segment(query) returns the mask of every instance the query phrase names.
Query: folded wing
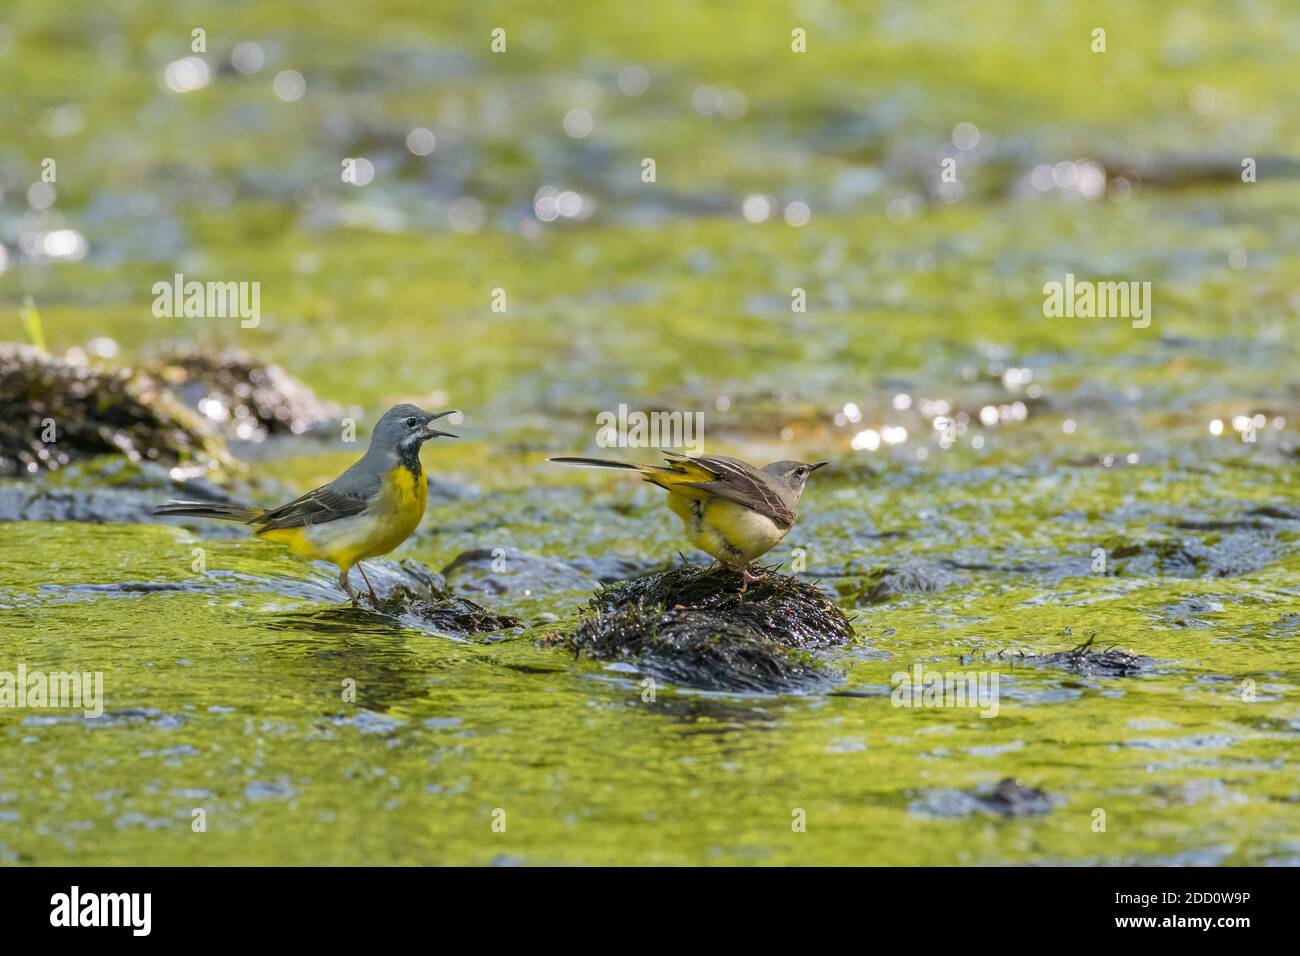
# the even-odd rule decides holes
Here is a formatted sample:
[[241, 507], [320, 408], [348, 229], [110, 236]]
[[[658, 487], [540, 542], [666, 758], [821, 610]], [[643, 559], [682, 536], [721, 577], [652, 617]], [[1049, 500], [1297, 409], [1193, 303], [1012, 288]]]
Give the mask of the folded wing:
[[258, 534], [271, 530], [312, 526], [360, 514], [366, 509], [367, 501], [364, 496], [340, 492], [327, 485], [316, 489], [287, 504], [263, 513], [256, 521]]
[[689, 487], [743, 506], [769, 518], [782, 527], [788, 528], [794, 524], [796, 515], [764, 473], [742, 461], [724, 456], [705, 456], [690, 458], [669, 453], [668, 463], [671, 468], [687, 476], [689, 480], [673, 483], [674, 490]]

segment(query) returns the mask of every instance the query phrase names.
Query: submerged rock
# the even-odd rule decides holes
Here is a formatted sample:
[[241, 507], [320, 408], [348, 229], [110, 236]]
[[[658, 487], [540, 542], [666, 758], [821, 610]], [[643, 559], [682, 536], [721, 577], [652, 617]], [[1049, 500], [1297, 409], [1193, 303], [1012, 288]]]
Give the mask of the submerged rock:
[[258, 362], [244, 352], [232, 350], [221, 351], [193, 347], [173, 350], [160, 357], [155, 367], [157, 376], [167, 382], [182, 402], [224, 432], [228, 439], [244, 441], [260, 441], [273, 434], [303, 434], [337, 421], [343, 412], [336, 404], [322, 400], [309, 388], [276, 365]]
[[441, 570], [447, 581], [459, 590], [495, 594], [542, 594], [564, 590], [592, 591], [600, 584], [595, 578], [576, 569], [562, 560], [530, 554], [514, 547], [476, 548], [462, 553]]
[[1262, 505], [1249, 510], [1249, 514], [1277, 520], [1290, 521], [1300, 521], [1300, 507], [1291, 507], [1280, 505]]
[[637, 578], [602, 590], [590, 602], [572, 633], [550, 635], [542, 641], [594, 660], [629, 662], [646, 675], [683, 686], [709, 690], [775, 692], [823, 690], [837, 683], [842, 676], [814, 655], [815, 650], [845, 644], [855, 636], [849, 618], [816, 587], [771, 570], [741, 594], [739, 575], [723, 569], [686, 566]]
[[882, 603], [895, 594], [933, 592], [965, 580], [962, 576], [951, 571], [941, 563], [918, 559], [908, 559], [896, 566], [880, 568], [872, 571], [857, 586], [850, 586], [857, 605]]
[[1181, 577], [1226, 577], [1252, 573], [1276, 559], [1277, 540], [1271, 526], [1265, 524], [1261, 527], [1237, 528], [1221, 533], [1206, 534], [1202, 538], [1182, 537], [1137, 541], [1114, 539], [1106, 543], [1105, 549], [1111, 560], [1113, 573], [1118, 576], [1167, 575]]
[[971, 791], [945, 788], [925, 791], [909, 804], [909, 812], [920, 816], [937, 817], [959, 817], [982, 813], [992, 814], [1008, 818], [1045, 814], [1064, 801], [1062, 797], [1023, 784], [1008, 776], [994, 785], [983, 785]]
[[153, 376], [132, 369], [110, 370], [74, 363], [28, 346], [0, 342], [0, 406], [10, 411], [0, 419], [0, 475], [29, 475], [66, 466], [74, 460], [110, 453], [123, 454], [135, 461], [148, 460], [169, 468], [185, 465], [202, 467], [228, 461], [219, 441], [204, 433], [201, 422]]
[[575, 558], [566, 562], [571, 567], [583, 573], [591, 575], [602, 584], [612, 584], [636, 575], [646, 573], [654, 568], [655, 563], [644, 559], [613, 554], [603, 554]]

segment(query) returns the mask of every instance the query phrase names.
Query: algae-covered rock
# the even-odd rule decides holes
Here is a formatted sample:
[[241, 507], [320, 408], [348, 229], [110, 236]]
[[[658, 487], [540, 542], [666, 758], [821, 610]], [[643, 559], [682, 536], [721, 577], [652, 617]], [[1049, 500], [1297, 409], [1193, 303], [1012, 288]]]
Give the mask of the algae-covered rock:
[[155, 462], [167, 468], [192, 465], [198, 470], [214, 462], [227, 462], [221, 442], [205, 433], [200, 422], [155, 377], [132, 369], [108, 370], [73, 362], [25, 345], [0, 342], [0, 409], [0, 476], [28, 475], [65, 466], [76, 459], [111, 453], [123, 454], [131, 459]]
[[739, 575], [724, 569], [686, 566], [633, 579], [601, 590], [589, 603], [573, 631], [543, 639], [546, 644], [561, 646], [594, 660], [630, 662], [646, 675], [683, 686], [709, 690], [773, 692], [823, 690], [837, 683], [842, 676], [816, 656], [815, 651], [849, 642], [854, 633], [849, 618], [815, 586], [771, 570], [741, 593]]
[[272, 434], [303, 434], [337, 421], [342, 413], [338, 406], [317, 397], [312, 390], [276, 365], [259, 362], [243, 352], [234, 350], [216, 351], [199, 347], [190, 347], [166, 352], [158, 359], [156, 373], [174, 389], [179, 399], [225, 433], [228, 438], [244, 441], [260, 441]]

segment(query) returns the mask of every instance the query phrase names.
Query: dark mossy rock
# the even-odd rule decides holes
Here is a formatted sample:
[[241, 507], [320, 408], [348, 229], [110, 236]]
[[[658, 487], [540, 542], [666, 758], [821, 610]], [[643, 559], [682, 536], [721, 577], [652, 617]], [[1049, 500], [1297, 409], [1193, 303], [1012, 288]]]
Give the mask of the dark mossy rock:
[[[109, 370], [65, 360], [26, 345], [0, 342], [0, 409], [0, 476], [25, 476], [60, 468], [78, 459], [107, 454], [122, 454], [135, 461], [151, 461], [164, 467], [193, 466], [197, 472], [214, 463], [229, 464], [220, 441], [205, 433], [202, 423], [156, 377], [131, 369]], [[51, 428], [54, 441], [44, 441]]]
[[[1023, 652], [1000, 652], [985, 659], [1006, 660], [1037, 666], [1063, 669], [1083, 677], [1118, 677], [1137, 676], [1151, 672], [1160, 662], [1153, 658], [1113, 646], [1098, 649], [1094, 647], [1096, 636], [1095, 632], [1085, 641], [1068, 649], [1044, 654], [1027, 654]], [[962, 657], [963, 664], [970, 663], [973, 658], [969, 655]]]
[[1082, 676], [1099, 677], [1136, 676], [1150, 670], [1156, 663], [1154, 659], [1112, 646], [1100, 649], [1093, 648], [1096, 637], [1095, 633], [1086, 641], [1070, 649], [1030, 658], [1031, 662], [1047, 666], [1060, 667]]
[[197, 347], [171, 350], [158, 358], [155, 371], [176, 393], [179, 399], [225, 433], [229, 439], [243, 441], [260, 441], [272, 434], [304, 434], [331, 425], [339, 420], [342, 410], [333, 403], [320, 400], [312, 390], [276, 365], [258, 362], [245, 353], [233, 350], [219, 351]]
[[685, 566], [632, 579], [601, 590], [589, 603], [572, 632], [548, 636], [543, 642], [595, 660], [628, 662], [653, 678], [691, 688], [743, 692], [786, 692], [826, 690], [843, 678], [814, 652], [846, 643], [855, 636], [849, 618], [816, 587], [770, 569], [742, 593], [740, 576], [726, 569]]
[[[421, 624], [435, 631], [460, 635], [471, 635], [522, 626], [518, 618], [496, 613], [466, 598], [458, 596], [450, 591], [444, 577], [419, 562], [408, 559], [400, 562], [384, 560], [366, 562], [366, 573], [380, 598], [375, 610], [417, 620]], [[370, 607], [369, 600], [363, 586], [360, 590], [363, 607]]]
[[379, 610], [394, 610], [417, 619], [423, 624], [441, 633], [450, 633], [467, 636], [518, 627], [523, 624], [520, 619], [507, 615], [499, 614], [468, 599], [445, 592], [432, 599], [416, 597], [399, 590], [380, 601]]

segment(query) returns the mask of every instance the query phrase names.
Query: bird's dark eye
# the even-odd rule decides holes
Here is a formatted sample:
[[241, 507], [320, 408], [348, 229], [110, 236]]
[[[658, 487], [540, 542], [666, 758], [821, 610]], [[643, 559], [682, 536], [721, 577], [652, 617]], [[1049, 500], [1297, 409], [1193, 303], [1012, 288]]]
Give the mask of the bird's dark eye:
[[406, 427], [411, 428], [416, 427], [417, 423], [417, 419], [414, 417], [408, 417], [405, 421]]
[[795, 473], [797, 477], [802, 478], [806, 476], [808, 472], [806, 468], [802, 467], [796, 469]]

